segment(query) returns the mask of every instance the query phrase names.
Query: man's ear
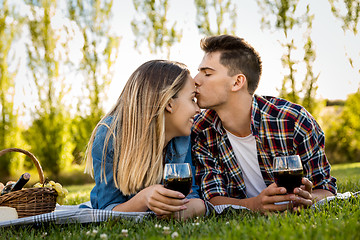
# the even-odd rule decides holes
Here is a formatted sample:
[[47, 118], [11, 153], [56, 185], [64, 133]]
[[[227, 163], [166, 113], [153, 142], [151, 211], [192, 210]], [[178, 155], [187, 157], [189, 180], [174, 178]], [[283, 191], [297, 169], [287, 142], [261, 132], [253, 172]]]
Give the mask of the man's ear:
[[233, 91], [238, 91], [243, 87], [246, 82], [246, 76], [243, 74], [238, 74], [235, 76], [233, 77], [237, 77], [234, 80], [232, 88]]
[[173, 101], [174, 101], [172, 97], [167, 104], [165, 109], [166, 109], [167, 112], [172, 113], [173, 109], [173, 103], [174, 105]]

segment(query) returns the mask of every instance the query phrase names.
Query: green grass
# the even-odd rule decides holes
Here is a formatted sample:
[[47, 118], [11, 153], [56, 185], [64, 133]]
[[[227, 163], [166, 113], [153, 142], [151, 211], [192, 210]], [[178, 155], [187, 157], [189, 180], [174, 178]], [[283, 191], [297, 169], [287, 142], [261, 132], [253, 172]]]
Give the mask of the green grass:
[[[263, 215], [246, 211], [229, 213], [219, 217], [212, 216], [205, 218], [199, 218], [183, 222], [159, 220], [152, 218], [146, 219], [141, 222], [120, 219], [96, 224], [73, 224], [64, 226], [52, 225], [45, 225], [38, 227], [25, 227], [0, 229], [0, 236], [5, 239], [102, 239], [127, 239], [171, 239], [175, 231], [178, 236], [174, 239], [264, 239], [268, 240], [277, 239], [360, 239], [360, 199], [355, 199], [351, 201], [333, 201], [316, 210], [306, 209], [297, 214], [288, 212], [283, 213]], [[355, 164], [335, 165], [332, 169], [332, 173], [338, 180], [340, 192], [351, 191], [360, 191], [360, 180], [359, 163]], [[76, 204], [89, 200], [89, 192], [94, 184], [78, 186], [68, 186], [69, 194], [67, 204]], [[128, 232], [127, 236], [121, 233], [125, 228]]]
[[331, 170], [331, 174], [335, 177], [337, 178], [338, 190], [338, 192], [344, 192], [349, 191], [353, 192], [360, 191], [360, 162], [356, 162], [356, 163], [343, 164], [333, 165]]

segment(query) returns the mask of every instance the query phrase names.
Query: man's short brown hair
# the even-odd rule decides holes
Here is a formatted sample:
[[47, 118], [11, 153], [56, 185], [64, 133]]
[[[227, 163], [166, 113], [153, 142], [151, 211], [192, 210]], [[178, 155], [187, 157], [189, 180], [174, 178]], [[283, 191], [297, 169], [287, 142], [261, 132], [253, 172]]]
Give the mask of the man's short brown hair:
[[214, 36], [203, 38], [200, 43], [200, 47], [205, 53], [220, 52], [220, 63], [228, 68], [228, 75], [233, 76], [240, 73], [244, 74], [246, 76], [248, 84], [248, 92], [252, 95], [255, 91], [257, 89], [262, 71], [262, 64], [261, 59], [259, 55], [252, 46], [247, 43], [244, 39], [236, 36], [228, 35], [221, 35], [217, 36]]

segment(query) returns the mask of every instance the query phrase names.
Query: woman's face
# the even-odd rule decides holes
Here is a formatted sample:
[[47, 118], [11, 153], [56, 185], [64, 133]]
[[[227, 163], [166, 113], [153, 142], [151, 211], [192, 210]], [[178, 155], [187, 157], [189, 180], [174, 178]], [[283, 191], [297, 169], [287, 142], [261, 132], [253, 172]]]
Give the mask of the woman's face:
[[175, 98], [171, 99], [166, 109], [165, 120], [165, 129], [168, 140], [174, 137], [179, 136], [185, 136], [190, 135], [192, 125], [194, 120], [194, 116], [198, 113], [200, 113], [200, 109], [197, 103], [195, 95], [196, 95], [196, 91], [194, 79], [190, 76], [189, 76], [185, 85], [179, 92]]

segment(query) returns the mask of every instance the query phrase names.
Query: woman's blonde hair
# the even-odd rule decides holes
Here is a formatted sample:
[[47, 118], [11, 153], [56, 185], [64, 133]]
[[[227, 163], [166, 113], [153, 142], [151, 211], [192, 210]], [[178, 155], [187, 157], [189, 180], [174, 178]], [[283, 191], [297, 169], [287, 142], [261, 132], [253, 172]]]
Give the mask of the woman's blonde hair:
[[[144, 188], [160, 182], [163, 174], [163, 151], [165, 140], [165, 108], [171, 98], [176, 97], [178, 93], [184, 86], [190, 75], [189, 71], [184, 64], [163, 60], [152, 60], [143, 64], [131, 75], [115, 105], [102, 119], [97, 125], [93, 131], [87, 147], [86, 160], [86, 172], [93, 176], [92, 148], [96, 132], [99, 126], [103, 125], [107, 126], [108, 130], [104, 141], [101, 177], [106, 181], [105, 172], [105, 163], [107, 148], [110, 138], [112, 138], [114, 150], [113, 165], [113, 173], [115, 185], [125, 195], [134, 194]], [[113, 117], [112, 123], [108, 126], [102, 121], [109, 116]]]

